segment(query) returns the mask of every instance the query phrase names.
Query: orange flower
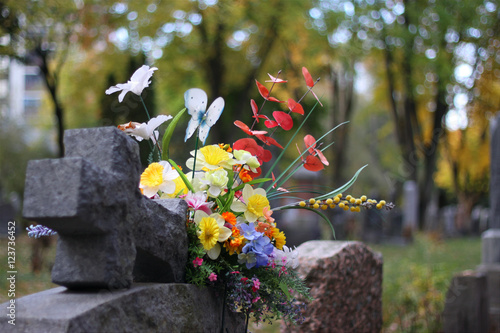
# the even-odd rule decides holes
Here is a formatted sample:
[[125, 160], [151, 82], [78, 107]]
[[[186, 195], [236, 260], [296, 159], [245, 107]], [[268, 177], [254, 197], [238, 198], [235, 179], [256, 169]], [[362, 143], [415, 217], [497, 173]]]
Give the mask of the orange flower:
[[264, 233], [267, 237], [271, 238], [272, 236], [272, 227], [269, 223], [259, 222], [258, 221], [258, 226], [256, 227], [256, 231]]
[[239, 172], [239, 176], [241, 180], [245, 183], [252, 181], [253, 179], [248, 170], [244, 169], [243, 169]]
[[240, 254], [243, 247], [244, 236], [241, 236], [240, 233], [239, 229], [233, 226], [232, 231], [232, 236], [224, 243], [224, 247], [226, 248], [230, 255], [232, 255], [235, 253]]
[[229, 212], [225, 212], [221, 214], [224, 219], [227, 223], [229, 223], [234, 226], [235, 226], [237, 222], [236, 217], [233, 213]]
[[232, 149], [229, 144], [220, 143], [218, 144], [220, 148], [228, 152], [229, 153], [233, 152], [232, 151]]

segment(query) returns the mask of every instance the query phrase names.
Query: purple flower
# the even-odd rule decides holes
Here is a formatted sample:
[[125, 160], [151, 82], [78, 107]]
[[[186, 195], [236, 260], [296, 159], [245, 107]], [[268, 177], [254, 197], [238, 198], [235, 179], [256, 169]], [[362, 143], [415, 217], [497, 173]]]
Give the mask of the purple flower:
[[35, 225], [37, 226], [30, 225], [30, 227], [26, 228], [29, 237], [38, 238], [42, 236], [50, 236], [55, 235], [58, 233], [57, 232], [49, 228], [42, 225]]

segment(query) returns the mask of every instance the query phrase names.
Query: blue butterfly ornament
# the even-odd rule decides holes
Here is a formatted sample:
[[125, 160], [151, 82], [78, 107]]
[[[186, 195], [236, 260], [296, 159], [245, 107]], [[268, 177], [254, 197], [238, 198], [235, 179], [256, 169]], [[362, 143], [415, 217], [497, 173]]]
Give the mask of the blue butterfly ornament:
[[185, 105], [191, 118], [186, 129], [185, 142], [192, 136], [198, 128], [198, 136], [201, 142], [204, 144], [211, 128], [217, 121], [222, 113], [225, 105], [224, 99], [221, 97], [216, 98], [207, 110], [207, 94], [201, 89], [197, 88], [193, 88], [188, 90], [184, 93]]

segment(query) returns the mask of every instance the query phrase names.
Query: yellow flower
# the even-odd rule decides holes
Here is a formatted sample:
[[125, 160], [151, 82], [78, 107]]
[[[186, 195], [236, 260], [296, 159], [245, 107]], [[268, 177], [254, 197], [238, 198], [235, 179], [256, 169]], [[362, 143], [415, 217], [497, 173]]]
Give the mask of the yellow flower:
[[152, 197], [160, 190], [166, 194], [170, 194], [174, 192], [176, 187], [173, 180], [180, 176], [177, 171], [173, 170], [169, 163], [165, 161], [161, 161], [158, 163], [153, 163], [148, 166], [142, 174], [140, 179], [140, 183], [139, 187], [143, 190], [143, 194], [148, 197]]
[[[226, 169], [231, 169], [235, 161], [232, 159], [233, 155], [222, 149], [217, 145], [209, 145], [205, 146], [198, 150], [197, 154], [196, 159], [195, 171], [203, 170], [205, 168], [209, 170], [213, 170], [222, 167]], [[192, 170], [194, 165], [194, 157], [189, 159], [185, 162], [187, 167]], [[190, 153], [193, 157], [195, 155], [195, 151], [191, 151]]]
[[280, 250], [282, 250], [284, 245], [286, 244], [286, 237], [284, 233], [277, 228], [273, 228], [272, 231], [272, 236], [275, 240], [275, 246]]
[[230, 229], [224, 226], [225, 222], [224, 218], [220, 214], [216, 213], [209, 215], [201, 210], [196, 210], [194, 217], [194, 221], [197, 225], [199, 229], [198, 232], [198, 237], [205, 250], [207, 251], [207, 255], [213, 260], [217, 259], [221, 251], [221, 248], [218, 242], [224, 242], [230, 237], [232, 233]]
[[270, 207], [268, 199], [267, 199], [265, 190], [260, 188], [254, 190], [251, 185], [246, 184], [242, 192], [242, 201], [235, 201], [231, 206], [231, 210], [238, 212], [244, 212], [245, 219], [249, 222], [254, 222], [260, 217], [264, 217], [264, 208]]
[[199, 224], [200, 233], [199, 233], [198, 237], [205, 250], [209, 250], [213, 248], [217, 242], [219, 236], [220, 230], [216, 220], [210, 217], [202, 218]]

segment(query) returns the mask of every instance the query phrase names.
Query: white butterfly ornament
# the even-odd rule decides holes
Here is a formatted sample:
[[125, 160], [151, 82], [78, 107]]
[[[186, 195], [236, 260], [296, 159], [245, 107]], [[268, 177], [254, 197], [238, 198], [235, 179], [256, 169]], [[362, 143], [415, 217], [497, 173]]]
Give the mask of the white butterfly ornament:
[[211, 127], [216, 123], [224, 109], [225, 103], [222, 97], [215, 99], [207, 110], [207, 94], [201, 89], [197, 88], [193, 88], [186, 91], [184, 95], [185, 103], [188, 113], [192, 117], [189, 122], [186, 131], [185, 142], [193, 135], [197, 128], [199, 128], [198, 137], [204, 145]]

